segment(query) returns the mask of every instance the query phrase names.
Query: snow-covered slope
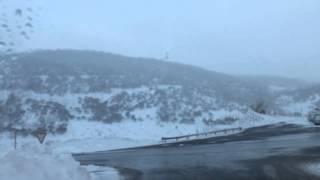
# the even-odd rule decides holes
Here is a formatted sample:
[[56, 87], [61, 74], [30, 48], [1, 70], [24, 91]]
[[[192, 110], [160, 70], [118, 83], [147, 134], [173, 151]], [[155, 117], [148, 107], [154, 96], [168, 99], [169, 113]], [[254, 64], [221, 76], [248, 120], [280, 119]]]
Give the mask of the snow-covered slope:
[[46, 126], [50, 133], [66, 133], [69, 121], [80, 120], [97, 121], [105, 123], [117, 123], [127, 120], [136, 122], [141, 121], [172, 122], [190, 124], [200, 121], [209, 122], [217, 120], [215, 112], [219, 110], [247, 112], [247, 107], [259, 97], [269, 96], [268, 92], [260, 85], [241, 80], [234, 77], [190, 66], [156, 60], [140, 58], [132, 58], [99, 52], [64, 50], [57, 51], [42, 51], [9, 55], [5, 55], [0, 58], [0, 115], [2, 120], [0, 124], [0, 131], [5, 131], [13, 128], [18, 129], [27, 133], [37, 128]]
[[[103, 167], [96, 167], [92, 166], [84, 167], [80, 167], [80, 164], [73, 159], [70, 155], [62, 154], [54, 154], [43, 149], [29, 147], [19, 150], [10, 152], [5, 155], [0, 157], [1, 164], [0, 165], [0, 180], [24, 180], [26, 179], [39, 180], [101, 180], [106, 178], [109, 180], [117, 180], [121, 179], [121, 178], [117, 171], [111, 168]], [[101, 174], [92, 173], [95, 171], [101, 171]], [[104, 172], [105, 178], [100, 177]]]
[[[45, 128], [49, 134], [46, 145], [60, 152], [99, 150], [157, 143], [162, 136], [175, 136], [193, 133], [237, 127], [250, 127], [283, 122], [308, 125], [305, 115], [318, 99], [313, 100], [305, 99], [297, 100], [292, 92], [285, 94], [295, 86], [295, 81], [290, 80], [290, 83], [272, 81], [261, 82], [256, 79], [239, 78], [186, 65], [161, 61], [152, 59], [134, 58], [99, 52], [66, 50], [42, 51], [0, 56], [0, 134], [11, 133], [14, 129], [18, 131], [21, 146], [31, 141], [31, 135], [39, 128]], [[259, 111], [263, 110], [264, 115], [254, 112], [258, 103]], [[298, 115], [294, 112], [301, 108], [306, 108]], [[281, 84], [281, 90], [273, 87]]]
[[309, 112], [318, 107], [319, 109], [320, 105], [320, 85], [314, 85], [312, 86], [303, 88], [290, 91], [283, 93], [277, 98], [277, 102], [279, 106], [280, 107], [286, 112], [293, 114], [302, 115], [306, 116]]

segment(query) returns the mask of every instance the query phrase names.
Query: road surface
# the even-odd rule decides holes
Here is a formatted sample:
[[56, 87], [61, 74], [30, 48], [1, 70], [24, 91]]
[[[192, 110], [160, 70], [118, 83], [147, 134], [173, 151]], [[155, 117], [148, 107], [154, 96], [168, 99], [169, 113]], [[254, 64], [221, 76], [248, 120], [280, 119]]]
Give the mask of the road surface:
[[320, 162], [320, 129], [316, 128], [303, 128], [291, 126], [283, 126], [279, 127], [271, 127], [255, 128], [240, 134], [227, 137], [214, 138], [186, 143], [179, 143], [166, 146], [153, 146], [141, 148], [129, 149], [81, 154], [75, 154], [74, 158], [79, 161], [84, 165], [90, 164], [95, 165], [115, 167], [126, 180], [223, 180], [256, 180], [273, 179], [296, 180], [320, 179], [314, 175], [306, 173], [303, 169], [307, 164], [315, 162]]

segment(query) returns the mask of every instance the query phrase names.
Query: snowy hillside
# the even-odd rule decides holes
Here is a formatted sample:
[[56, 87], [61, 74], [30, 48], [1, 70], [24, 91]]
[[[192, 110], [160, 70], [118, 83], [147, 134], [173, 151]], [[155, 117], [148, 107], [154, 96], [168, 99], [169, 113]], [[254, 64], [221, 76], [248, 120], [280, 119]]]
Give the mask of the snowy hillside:
[[16, 128], [27, 131], [46, 125], [52, 133], [66, 133], [67, 125], [69, 120], [82, 120], [99, 121], [105, 123], [117, 123], [125, 120], [136, 121], [149, 120], [147, 121], [175, 122], [188, 124], [198, 121], [208, 122], [218, 119], [215, 115], [215, 111], [222, 109], [228, 111], [247, 111], [247, 106], [252, 103], [259, 97], [268, 95], [268, 91], [264, 91], [263, 87], [222, 74], [213, 72], [190, 66], [154, 60], [132, 58], [98, 52], [82, 51], [61, 50], [57, 51], [44, 51], [2, 56], [0, 63], [0, 87], [1, 92], [0, 101], [2, 121], [0, 125], [0, 129], [4, 130], [12, 128]]
[[294, 113], [298, 115], [306, 115], [315, 108], [320, 106], [320, 85], [314, 85], [312, 86], [311, 86], [281, 93], [277, 99], [278, 106], [282, 108], [285, 112]]
[[250, 127], [283, 122], [304, 125], [308, 124], [305, 115], [319, 100], [319, 96], [315, 96], [316, 90], [299, 99], [295, 96], [302, 91], [296, 89], [302, 84], [298, 81], [281, 79], [281, 81], [269, 80], [264, 83], [253, 78], [240, 78], [210, 71], [191, 66], [151, 59], [133, 58], [100, 52], [65, 50], [41, 51], [0, 56], [0, 132], [5, 138], [14, 129], [19, 131], [19, 136], [24, 136], [27, 144], [32, 133], [39, 128], [44, 128], [50, 133], [46, 144], [57, 151], [89, 151], [88, 147], [97, 150], [127, 146], [142, 145], [153, 143], [157, 143], [162, 136], [173, 136], [236, 127]]

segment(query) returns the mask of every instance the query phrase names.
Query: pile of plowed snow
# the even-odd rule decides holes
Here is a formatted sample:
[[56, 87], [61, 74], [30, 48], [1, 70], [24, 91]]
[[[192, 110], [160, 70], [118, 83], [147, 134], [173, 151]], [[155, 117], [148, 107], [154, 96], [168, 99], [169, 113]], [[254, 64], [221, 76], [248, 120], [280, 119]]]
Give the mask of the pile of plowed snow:
[[304, 166], [303, 167], [304, 171], [310, 174], [320, 177], [320, 162], [314, 162], [316, 163], [311, 163]]
[[[91, 174], [83, 167], [70, 156], [72, 155], [56, 155], [36, 149], [28, 149], [30, 150], [18, 151], [12, 151], [0, 158], [0, 180], [24, 180], [28, 179], [37, 180], [97, 180], [96, 176]], [[112, 179], [116, 179], [114, 174]]]

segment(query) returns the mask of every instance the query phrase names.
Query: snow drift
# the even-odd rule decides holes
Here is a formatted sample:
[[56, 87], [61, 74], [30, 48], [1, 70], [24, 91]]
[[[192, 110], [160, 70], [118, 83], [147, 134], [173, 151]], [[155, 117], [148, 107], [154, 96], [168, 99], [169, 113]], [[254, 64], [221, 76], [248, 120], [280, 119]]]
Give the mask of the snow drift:
[[[23, 151], [12, 151], [0, 158], [0, 180], [24, 180], [28, 179], [37, 180], [97, 180], [98, 176], [91, 174], [83, 167], [70, 156], [72, 155], [54, 155], [50, 153], [33, 148]], [[117, 179], [117, 172], [113, 171], [113, 179]], [[108, 168], [108, 175], [112, 169]], [[89, 170], [94, 167], [88, 167]]]

